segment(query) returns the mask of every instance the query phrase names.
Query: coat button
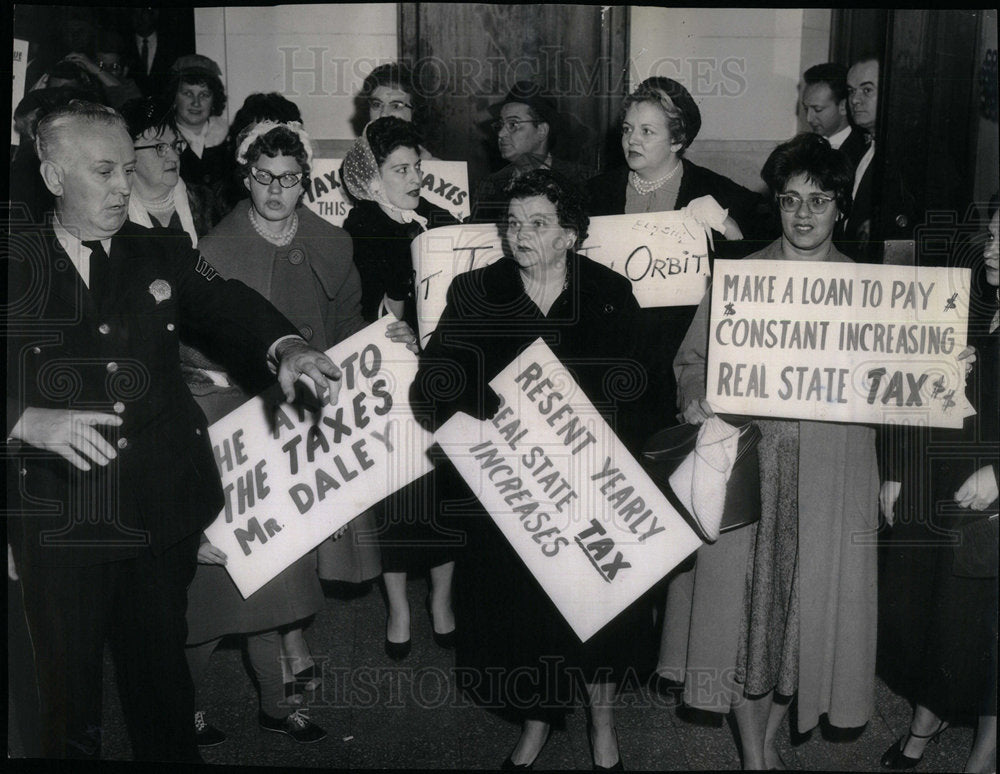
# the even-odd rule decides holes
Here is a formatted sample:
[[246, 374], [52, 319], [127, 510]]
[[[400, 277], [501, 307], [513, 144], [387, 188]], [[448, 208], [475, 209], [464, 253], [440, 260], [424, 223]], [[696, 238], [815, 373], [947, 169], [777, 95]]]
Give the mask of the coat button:
[[169, 331], [174, 331], [175, 327], [174, 323], [167, 323], [166, 328]]
[[123, 437], [117, 440], [116, 444], [119, 450], [123, 450], [127, 448], [129, 443], [127, 438]]
[[203, 435], [202, 434], [202, 432], [200, 428], [195, 428], [195, 434], [199, 436]]
[[110, 373], [115, 373], [119, 367], [117, 363], [111, 360], [106, 366], [106, 370]]
[[100, 334], [104, 335], [108, 335], [111, 331], [109, 324], [103, 323], [98, 326], [98, 330]]
[[300, 333], [303, 339], [307, 341], [311, 340], [314, 332], [310, 325], [305, 325], [300, 328]]
[[19, 473], [19, 475], [23, 477], [27, 475], [27, 470], [24, 468], [20, 468]]
[[32, 349], [33, 354], [37, 354], [36, 355], [41, 353], [41, 348], [35, 345]]
[[903, 214], [899, 214], [895, 219], [895, 223], [897, 227], [902, 228], [906, 228], [908, 225], [908, 218]]
[[604, 313], [609, 314], [613, 312], [614, 312], [614, 306], [610, 304], [605, 304], [603, 309]]
[[119, 414], [123, 413], [125, 409], [125, 405], [122, 401], [118, 401], [113, 404], [113, 411]]
[[304, 255], [303, 251], [299, 248], [294, 248], [289, 252], [288, 257], [289, 262], [293, 265], [297, 265], [301, 264], [304, 260]]

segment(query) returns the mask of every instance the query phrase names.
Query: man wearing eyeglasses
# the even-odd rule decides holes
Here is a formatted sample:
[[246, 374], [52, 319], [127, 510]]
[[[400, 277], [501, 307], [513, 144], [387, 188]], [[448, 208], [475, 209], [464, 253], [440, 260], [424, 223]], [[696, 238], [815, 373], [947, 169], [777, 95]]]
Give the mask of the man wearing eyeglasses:
[[129, 100], [140, 97], [142, 93], [135, 81], [129, 77], [129, 70], [125, 61], [125, 44], [121, 36], [113, 30], [101, 30], [98, 34], [94, 59], [78, 51], [65, 56], [65, 60], [72, 62], [85, 70], [99, 82], [103, 91], [105, 103], [117, 110]]
[[506, 204], [503, 191], [512, 180], [534, 169], [543, 168], [551, 169], [578, 185], [582, 185], [588, 177], [587, 170], [579, 165], [553, 156], [552, 150], [561, 134], [565, 134], [566, 128], [556, 104], [551, 98], [541, 94], [538, 86], [530, 81], [518, 81], [502, 101], [490, 107], [495, 118], [489, 126], [496, 132], [499, 152], [508, 165], [482, 180], [474, 198], [472, 220], [476, 222], [497, 222], [506, 217]]
[[[179, 336], [204, 343], [252, 388], [277, 380], [290, 401], [299, 376], [308, 375], [322, 399], [337, 400], [340, 372], [326, 356], [308, 346], [291, 323], [247, 285], [220, 277], [179, 231], [143, 228], [125, 220], [137, 155], [121, 115], [95, 103], [75, 101], [43, 117], [35, 132], [41, 175], [55, 199], [55, 222], [34, 231], [24, 228], [10, 246], [7, 318], [7, 438], [8, 576], [20, 581], [37, 674], [44, 758], [100, 758], [103, 647], [110, 642], [135, 759], [199, 761], [194, 733], [194, 691], [184, 654], [186, 589], [194, 574], [200, 533], [222, 508], [223, 497], [206, 423], [181, 375]], [[138, 152], [158, 155], [158, 145]]]

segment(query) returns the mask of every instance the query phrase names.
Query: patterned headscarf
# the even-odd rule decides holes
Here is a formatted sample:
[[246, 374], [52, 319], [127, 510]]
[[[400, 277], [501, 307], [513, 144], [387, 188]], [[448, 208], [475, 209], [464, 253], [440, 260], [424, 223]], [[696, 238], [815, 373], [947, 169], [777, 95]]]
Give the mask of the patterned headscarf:
[[380, 179], [379, 167], [367, 137], [368, 125], [345, 156], [341, 172], [345, 184], [351, 195], [360, 200], [373, 201], [385, 209], [399, 214], [404, 223], [417, 222], [423, 230], [427, 230], [427, 219], [412, 210], [403, 210], [390, 203], [380, 186], [372, 185]]

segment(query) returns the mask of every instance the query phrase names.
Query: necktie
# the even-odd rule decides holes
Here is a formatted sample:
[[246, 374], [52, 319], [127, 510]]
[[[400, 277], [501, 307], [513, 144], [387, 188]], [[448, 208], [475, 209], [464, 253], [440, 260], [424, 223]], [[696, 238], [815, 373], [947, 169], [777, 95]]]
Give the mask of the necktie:
[[89, 291], [95, 299], [101, 300], [108, 291], [110, 282], [110, 260], [100, 240], [82, 242], [83, 246], [91, 250], [89, 278]]
[[144, 74], [148, 74], [150, 67], [148, 60], [149, 56], [149, 43], [147, 37], [143, 37], [140, 52]]

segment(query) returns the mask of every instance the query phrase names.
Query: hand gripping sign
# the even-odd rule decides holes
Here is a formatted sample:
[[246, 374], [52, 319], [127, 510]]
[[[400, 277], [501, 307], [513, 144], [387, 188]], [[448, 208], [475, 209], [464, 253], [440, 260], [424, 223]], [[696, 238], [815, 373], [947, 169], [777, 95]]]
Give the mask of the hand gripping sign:
[[401, 344], [389, 341], [384, 334], [393, 317], [376, 322], [326, 352], [342, 372], [342, 386], [336, 406], [324, 405], [318, 414], [296, 405], [282, 404], [272, 408], [260, 397], [255, 398], [211, 425], [210, 434], [226, 496], [225, 508], [204, 534], [227, 555], [226, 569], [245, 598], [355, 517], [432, 468], [426, 453], [433, 437], [417, 423], [408, 405], [408, 391], [417, 370], [417, 357]]
[[[629, 279], [640, 307], [697, 305], [704, 294], [709, 274], [707, 244], [704, 230], [695, 222], [678, 211], [632, 215], [599, 216], [591, 218], [588, 239], [577, 252], [616, 271]], [[411, 245], [415, 274], [419, 330], [422, 343], [426, 344], [446, 306], [446, 294], [452, 278], [457, 274], [490, 264], [504, 256], [502, 239], [496, 226], [491, 224], [470, 224], [435, 229], [422, 233]]]
[[707, 399], [716, 411], [770, 417], [861, 423], [899, 423], [958, 428], [966, 416], [975, 413], [965, 397], [965, 364], [957, 358], [966, 345], [970, 281], [970, 269], [867, 265], [849, 263], [718, 260], [715, 265], [708, 344]]
[[697, 548], [702, 543], [634, 459], [548, 347], [539, 338], [489, 384], [501, 398], [501, 407], [493, 419], [481, 422], [459, 412], [438, 430], [434, 437], [581, 641], [586, 641]]

